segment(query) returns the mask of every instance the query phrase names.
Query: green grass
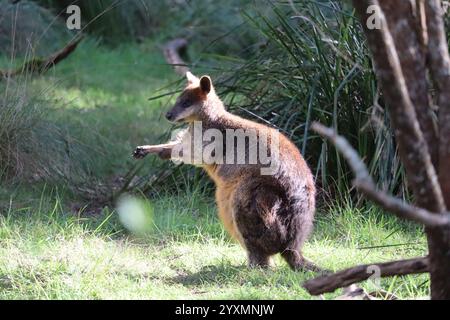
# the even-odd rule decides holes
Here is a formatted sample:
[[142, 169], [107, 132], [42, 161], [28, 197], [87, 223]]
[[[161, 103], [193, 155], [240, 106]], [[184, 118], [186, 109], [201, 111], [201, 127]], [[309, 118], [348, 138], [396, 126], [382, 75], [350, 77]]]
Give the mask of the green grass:
[[[221, 299], [312, 299], [300, 285], [303, 281], [312, 277], [312, 273], [292, 272], [278, 256], [275, 260], [275, 266], [268, 270], [251, 270], [246, 265], [245, 252], [225, 234], [216, 217], [214, 205], [193, 193], [157, 197], [153, 202], [155, 229], [144, 237], [136, 237], [128, 233], [122, 228], [114, 211], [106, 209], [99, 215], [92, 217], [84, 217], [65, 211], [57, 194], [53, 193], [42, 197], [39, 205], [34, 205], [30, 208], [12, 209], [0, 218], [0, 299]], [[336, 270], [360, 263], [380, 262], [423, 254], [425, 250], [425, 240], [420, 231], [374, 209], [358, 210], [348, 208], [343, 210], [323, 211], [319, 213], [314, 234], [305, 247], [305, 255], [322, 266]], [[382, 280], [382, 287], [402, 298], [412, 298], [428, 295], [427, 276], [409, 276]], [[369, 290], [374, 289], [374, 284], [366, 283], [362, 285]], [[338, 293], [327, 294], [326, 298], [334, 298]], [[387, 246], [381, 248], [363, 249], [371, 246]]]
[[[245, 252], [225, 234], [216, 216], [215, 207], [207, 192], [187, 180], [178, 182], [177, 192], [156, 194], [150, 201], [154, 209], [154, 232], [138, 238], [124, 230], [112, 205], [100, 213], [72, 212], [72, 203], [83, 201], [69, 191], [71, 186], [64, 183], [39, 181], [29, 186], [27, 182], [0, 186], [0, 299], [204, 299], [314, 299], [300, 286], [303, 281], [312, 277], [312, 273], [294, 272], [277, 256], [274, 268], [264, 271], [247, 269]], [[135, 145], [162, 141], [161, 135], [170, 127], [161, 117], [170, 98], [148, 101], [149, 97], [159, 94], [157, 90], [177, 80], [172, 71], [165, 63], [158, 46], [150, 42], [139, 45], [125, 45], [112, 50], [88, 40], [69, 58], [43, 77], [26, 80], [23, 89], [34, 94], [40, 93], [52, 111], [46, 115], [67, 130], [73, 142], [83, 148], [89, 160], [69, 158], [70, 162], [79, 162], [86, 172], [86, 188], [92, 184], [102, 186], [110, 179], [125, 174], [136, 164], [129, 156]], [[375, 208], [357, 209], [350, 205], [319, 210], [314, 234], [305, 247], [305, 255], [323, 267], [336, 270], [357, 264], [392, 260], [425, 254], [425, 240], [421, 230], [382, 213]], [[421, 297], [428, 294], [427, 276], [384, 279], [381, 286], [403, 298]], [[158, 161], [150, 158], [145, 160], [145, 170], [153, 171]], [[371, 289], [375, 285], [365, 282], [364, 287]], [[340, 293], [325, 295], [331, 299]]]
[[131, 153], [138, 144], [155, 143], [171, 127], [162, 116], [167, 108], [168, 98], [149, 102], [148, 98], [161, 93], [157, 90], [164, 88], [176, 79], [172, 70], [165, 62], [159, 48], [155, 44], [127, 45], [112, 50], [101, 46], [89, 39], [70, 57], [70, 63], [62, 64], [54, 69], [54, 73], [35, 81], [34, 85], [48, 90], [48, 94], [62, 107], [58, 115], [59, 119], [72, 125], [72, 133], [82, 144], [94, 147], [93, 140], [97, 142], [96, 151], [101, 155], [93, 165], [96, 169], [108, 167], [106, 172], [101, 171], [102, 175], [120, 172], [131, 165]]
[[[128, 44], [113, 49], [101, 46], [92, 39], [86, 39], [68, 59], [42, 77], [21, 78], [8, 84], [0, 83], [0, 87], [5, 93], [29, 104], [37, 99], [45, 109], [45, 121], [58, 125], [58, 132], [63, 132], [69, 149], [63, 161], [67, 165], [78, 167], [77, 176], [72, 179], [67, 174], [63, 178], [85, 187], [93, 188], [106, 181], [122, 176], [137, 164], [131, 157], [131, 153], [137, 145], [154, 143], [163, 141], [170, 124], [162, 117], [171, 100], [171, 96], [148, 102], [148, 98], [162, 93], [165, 88], [177, 80], [173, 71], [166, 63], [158, 45], [149, 42], [138, 45]], [[156, 159], [146, 159], [147, 167], [141, 174], [152, 172]], [[3, 56], [0, 67], [6, 67], [10, 62]], [[13, 141], [15, 145], [23, 145], [22, 141]], [[48, 135], [47, 139], [54, 139], [53, 135]], [[44, 125], [38, 130], [45, 131]], [[44, 145], [43, 155], [47, 151]], [[38, 163], [45, 167], [46, 163]], [[77, 153], [69, 152], [76, 149]]]

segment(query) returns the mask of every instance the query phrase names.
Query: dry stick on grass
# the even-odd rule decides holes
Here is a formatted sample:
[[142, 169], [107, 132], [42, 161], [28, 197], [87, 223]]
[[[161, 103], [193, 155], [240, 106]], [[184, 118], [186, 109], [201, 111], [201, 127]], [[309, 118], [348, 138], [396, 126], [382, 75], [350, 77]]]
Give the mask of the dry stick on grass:
[[35, 58], [31, 60], [26, 62], [20, 67], [14, 70], [4, 71], [0, 70], [0, 79], [5, 78], [11, 77], [26, 73], [35, 73], [40, 74], [44, 73], [51, 68], [69, 56], [77, 47], [83, 38], [84, 37], [79, 37], [71, 42], [66, 46], [46, 59], [41, 59]]
[[420, 257], [411, 259], [375, 264], [361, 265], [341, 271], [331, 275], [322, 276], [305, 282], [303, 286], [310, 294], [317, 295], [329, 292], [332, 292], [339, 288], [345, 287], [370, 278], [373, 274], [374, 267], [379, 268], [380, 274], [379, 272], [380, 277], [387, 277], [391, 276], [424, 273], [428, 271], [428, 257]]

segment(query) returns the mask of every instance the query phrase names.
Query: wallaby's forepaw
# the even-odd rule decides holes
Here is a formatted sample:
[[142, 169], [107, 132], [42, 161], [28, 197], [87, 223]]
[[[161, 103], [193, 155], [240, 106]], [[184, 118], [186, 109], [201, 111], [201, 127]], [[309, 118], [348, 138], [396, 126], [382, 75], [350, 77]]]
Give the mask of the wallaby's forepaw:
[[144, 147], [142, 147], [138, 146], [135, 150], [132, 155], [135, 159], [140, 159], [144, 158], [147, 154], [147, 153]]

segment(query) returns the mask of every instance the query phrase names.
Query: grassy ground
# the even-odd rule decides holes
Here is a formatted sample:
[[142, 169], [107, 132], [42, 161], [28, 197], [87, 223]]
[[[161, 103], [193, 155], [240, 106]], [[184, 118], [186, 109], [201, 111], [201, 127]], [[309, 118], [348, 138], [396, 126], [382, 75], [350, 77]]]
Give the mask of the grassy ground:
[[[42, 207], [24, 208], [9, 212], [0, 218], [0, 299], [128, 299], [132, 298], [143, 299], [312, 299], [301, 286], [301, 282], [314, 274], [291, 271], [282, 260], [276, 257], [274, 267], [269, 270], [251, 270], [247, 268], [245, 254], [239, 246], [228, 239], [216, 218], [213, 205], [195, 195], [190, 193], [178, 196], [160, 197], [153, 201], [155, 230], [144, 237], [133, 236], [124, 231], [114, 211], [104, 210], [101, 215], [93, 217], [82, 217], [66, 212], [54, 195], [42, 200]], [[384, 261], [423, 254], [424, 240], [419, 230], [399, 223], [395, 218], [388, 217], [373, 209], [359, 211], [347, 209], [319, 213], [314, 235], [305, 248], [305, 254], [311, 259], [323, 266], [335, 270], [363, 262]], [[395, 278], [381, 281], [382, 287], [402, 298], [411, 298], [426, 295], [428, 290], [425, 276], [410, 276], [405, 278]], [[363, 285], [369, 290], [375, 288], [375, 284], [370, 282]], [[337, 294], [325, 295], [330, 299]], [[377, 248], [371, 246], [387, 246]]]
[[[66, 193], [64, 185], [31, 188], [16, 184], [14, 188], [0, 186], [0, 299], [118, 299], [122, 298], [157, 299], [220, 299], [312, 299], [301, 286], [303, 280], [313, 277], [312, 273], [292, 272], [278, 256], [274, 268], [267, 270], [251, 270], [246, 267], [245, 252], [225, 234], [215, 214], [213, 201], [193, 188], [174, 194], [162, 194], [149, 201], [154, 210], [154, 231], [139, 237], [128, 233], [121, 224], [114, 208], [107, 208], [95, 216], [70, 211], [71, 195]], [[162, 133], [168, 126], [161, 116], [164, 111], [167, 100], [147, 101], [148, 97], [158, 94], [156, 90], [176, 80], [172, 70], [165, 65], [159, 49], [156, 45], [123, 46], [113, 51], [100, 47], [92, 41], [87, 41], [70, 58], [44, 77], [29, 82], [28, 87], [41, 92], [56, 105], [53, 116], [68, 123], [76, 140], [93, 152], [90, 165], [94, 175], [100, 178], [126, 173], [134, 164], [129, 156], [135, 145], [158, 142]], [[315, 232], [305, 248], [305, 255], [320, 265], [335, 270], [361, 263], [385, 261], [424, 254], [426, 246], [421, 230], [380, 212], [375, 208], [355, 209], [350, 204], [337, 208], [323, 208], [318, 212]], [[427, 276], [410, 276], [403, 278], [393, 278], [380, 282], [383, 288], [403, 298], [412, 298], [428, 295]], [[375, 283], [365, 283], [365, 288], [374, 289]], [[337, 293], [325, 296], [333, 298]], [[146, 160], [151, 167], [152, 160]]]

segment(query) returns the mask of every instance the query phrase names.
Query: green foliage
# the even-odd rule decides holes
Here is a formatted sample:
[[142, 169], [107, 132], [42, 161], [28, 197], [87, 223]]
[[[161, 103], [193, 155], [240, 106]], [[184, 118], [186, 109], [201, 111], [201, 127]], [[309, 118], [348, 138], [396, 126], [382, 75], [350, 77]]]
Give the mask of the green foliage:
[[[273, 4], [271, 16], [261, 13], [253, 17], [247, 14], [248, 20], [261, 32], [265, 40], [259, 54], [243, 62], [232, 63], [232, 73], [225, 77], [219, 87], [227, 99], [230, 109], [245, 116], [277, 127], [298, 145], [316, 174], [318, 183], [328, 192], [347, 194], [352, 175], [342, 157], [326, 142], [308, 129], [313, 120], [334, 128], [348, 139], [365, 161], [371, 173], [382, 187], [398, 193], [404, 193], [403, 176], [389, 124], [389, 119], [380, 106], [384, 103], [378, 96], [378, 89], [362, 31], [356, 17], [338, 1], [292, 1]], [[230, 63], [229, 59], [223, 61]]]
[[122, 41], [130, 38], [134, 39], [152, 34], [159, 30], [167, 17], [172, 6], [171, 1], [124, 0], [126, 1], [108, 0], [77, 1], [69, 0], [35, 0], [40, 4], [48, 8], [52, 9], [54, 13], [62, 17], [66, 16], [66, 8], [70, 5], [76, 5], [80, 7], [83, 24], [83, 30], [94, 33], [105, 38], [109, 41]]

